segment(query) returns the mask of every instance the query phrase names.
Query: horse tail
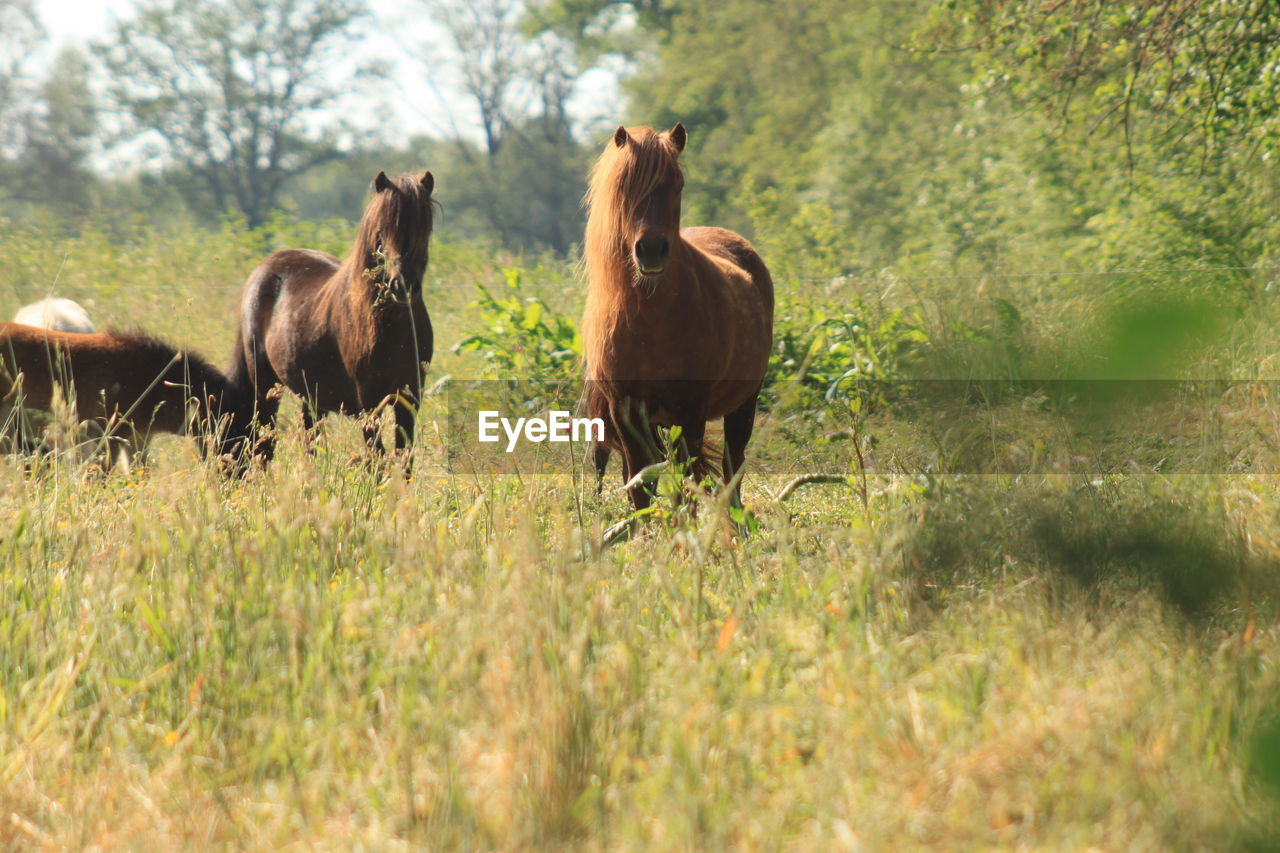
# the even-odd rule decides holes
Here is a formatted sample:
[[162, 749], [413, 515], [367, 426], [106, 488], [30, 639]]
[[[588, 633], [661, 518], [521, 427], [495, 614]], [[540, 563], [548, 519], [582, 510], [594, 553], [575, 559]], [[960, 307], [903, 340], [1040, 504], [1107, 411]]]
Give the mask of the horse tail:
[[247, 360], [245, 352], [243, 328], [237, 328], [235, 343], [226, 375], [230, 387], [238, 393], [241, 389], [252, 388], [252, 372]]
[[254, 381], [253, 366], [249, 364], [244, 343], [244, 333], [242, 325], [237, 331], [235, 345], [226, 375], [226, 393], [220, 414], [229, 417], [225, 436], [222, 443], [222, 452], [238, 459], [244, 454], [252, 428], [257, 393]]

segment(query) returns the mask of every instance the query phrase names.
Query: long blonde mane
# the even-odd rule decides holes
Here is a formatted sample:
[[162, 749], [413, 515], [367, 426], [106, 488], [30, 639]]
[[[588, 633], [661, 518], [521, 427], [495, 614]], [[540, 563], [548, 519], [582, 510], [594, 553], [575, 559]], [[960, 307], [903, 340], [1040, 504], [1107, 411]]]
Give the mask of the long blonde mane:
[[681, 182], [682, 175], [678, 162], [679, 151], [670, 139], [648, 127], [627, 128], [628, 143], [621, 148], [611, 139], [593, 168], [585, 198], [588, 211], [583, 260], [589, 288], [629, 285], [632, 277], [625, 271], [630, 252], [627, 243], [629, 225], [636, 215], [638, 207], [657, 187], [669, 182]]

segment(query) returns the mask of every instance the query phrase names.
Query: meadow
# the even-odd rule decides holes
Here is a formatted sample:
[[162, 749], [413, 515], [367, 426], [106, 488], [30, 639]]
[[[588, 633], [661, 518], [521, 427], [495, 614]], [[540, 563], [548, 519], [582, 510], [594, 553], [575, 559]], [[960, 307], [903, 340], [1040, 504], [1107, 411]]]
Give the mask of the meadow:
[[[1013, 849], [1275, 849], [1280, 819], [1280, 492], [1275, 409], [1266, 383], [1226, 385], [1203, 400], [1186, 388], [1126, 403], [1124, 419], [1073, 424], [1093, 442], [1053, 442], [1066, 417], [1052, 389], [1000, 386], [969, 421], [950, 415], [975, 377], [1023, 382], [1044, 377], [1269, 379], [1278, 343], [1264, 272], [1162, 273], [1144, 289], [1183, 300], [1128, 305], [1116, 278], [999, 278], [982, 274], [830, 280], [805, 274], [800, 256], [765, 256], [780, 271], [777, 352], [743, 490], [750, 515], [734, 525], [714, 496], [695, 496], [698, 511], [668, 507], [628, 541], [605, 547], [601, 533], [630, 510], [614, 469], [600, 497], [571, 453], [560, 470], [488, 478], [445, 463], [447, 415], [438, 397], [423, 406], [413, 479], [361, 459], [356, 425], [331, 419], [313, 458], [303, 451], [296, 403], [283, 410], [281, 451], [270, 468], [228, 482], [183, 438], [161, 440], [147, 468], [103, 477], [69, 454], [42, 466], [0, 459], [0, 844], [16, 849], [172, 850], [197, 848], [714, 850]], [[241, 281], [261, 256], [284, 244], [344, 251], [350, 225], [280, 220], [252, 232], [234, 221], [219, 229], [0, 223], [0, 316], [49, 291], [85, 302], [99, 325], [139, 326], [226, 364]], [[570, 377], [582, 286], [571, 264], [437, 239], [424, 289], [438, 340], [428, 386], [445, 378]], [[943, 400], [912, 394], [909, 378], [949, 379]], [[782, 495], [788, 482], [811, 472], [835, 479]]]

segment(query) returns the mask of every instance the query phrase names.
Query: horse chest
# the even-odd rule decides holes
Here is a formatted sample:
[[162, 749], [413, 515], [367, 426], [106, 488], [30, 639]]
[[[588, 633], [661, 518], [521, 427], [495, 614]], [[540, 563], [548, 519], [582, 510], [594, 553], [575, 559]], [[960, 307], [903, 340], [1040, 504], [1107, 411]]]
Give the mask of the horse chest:
[[637, 322], [619, 327], [616, 334], [602, 347], [604, 367], [612, 375], [624, 378], [656, 380], [706, 379], [715, 377], [721, 372], [727, 345], [720, 335], [711, 330], [704, 330], [697, 333], [678, 324]]

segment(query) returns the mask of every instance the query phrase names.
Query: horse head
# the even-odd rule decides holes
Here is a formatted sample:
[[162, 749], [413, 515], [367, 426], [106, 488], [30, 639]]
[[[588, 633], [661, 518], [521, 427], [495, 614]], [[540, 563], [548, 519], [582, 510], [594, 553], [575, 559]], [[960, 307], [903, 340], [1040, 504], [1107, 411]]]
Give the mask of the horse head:
[[391, 178], [381, 171], [375, 177], [372, 184], [374, 195], [361, 222], [359, 244], [363, 248], [365, 274], [371, 280], [386, 287], [401, 297], [421, 296], [423, 278], [429, 255], [429, 243], [433, 222], [433, 202], [434, 177], [428, 170], [419, 177], [407, 175]]
[[637, 279], [655, 279], [665, 273], [679, 235], [683, 178], [678, 159], [687, 142], [687, 134], [681, 123], [661, 134], [646, 127], [631, 128], [619, 127], [596, 168], [588, 198], [595, 229], [613, 231], [599, 244], [612, 246], [632, 267]]

